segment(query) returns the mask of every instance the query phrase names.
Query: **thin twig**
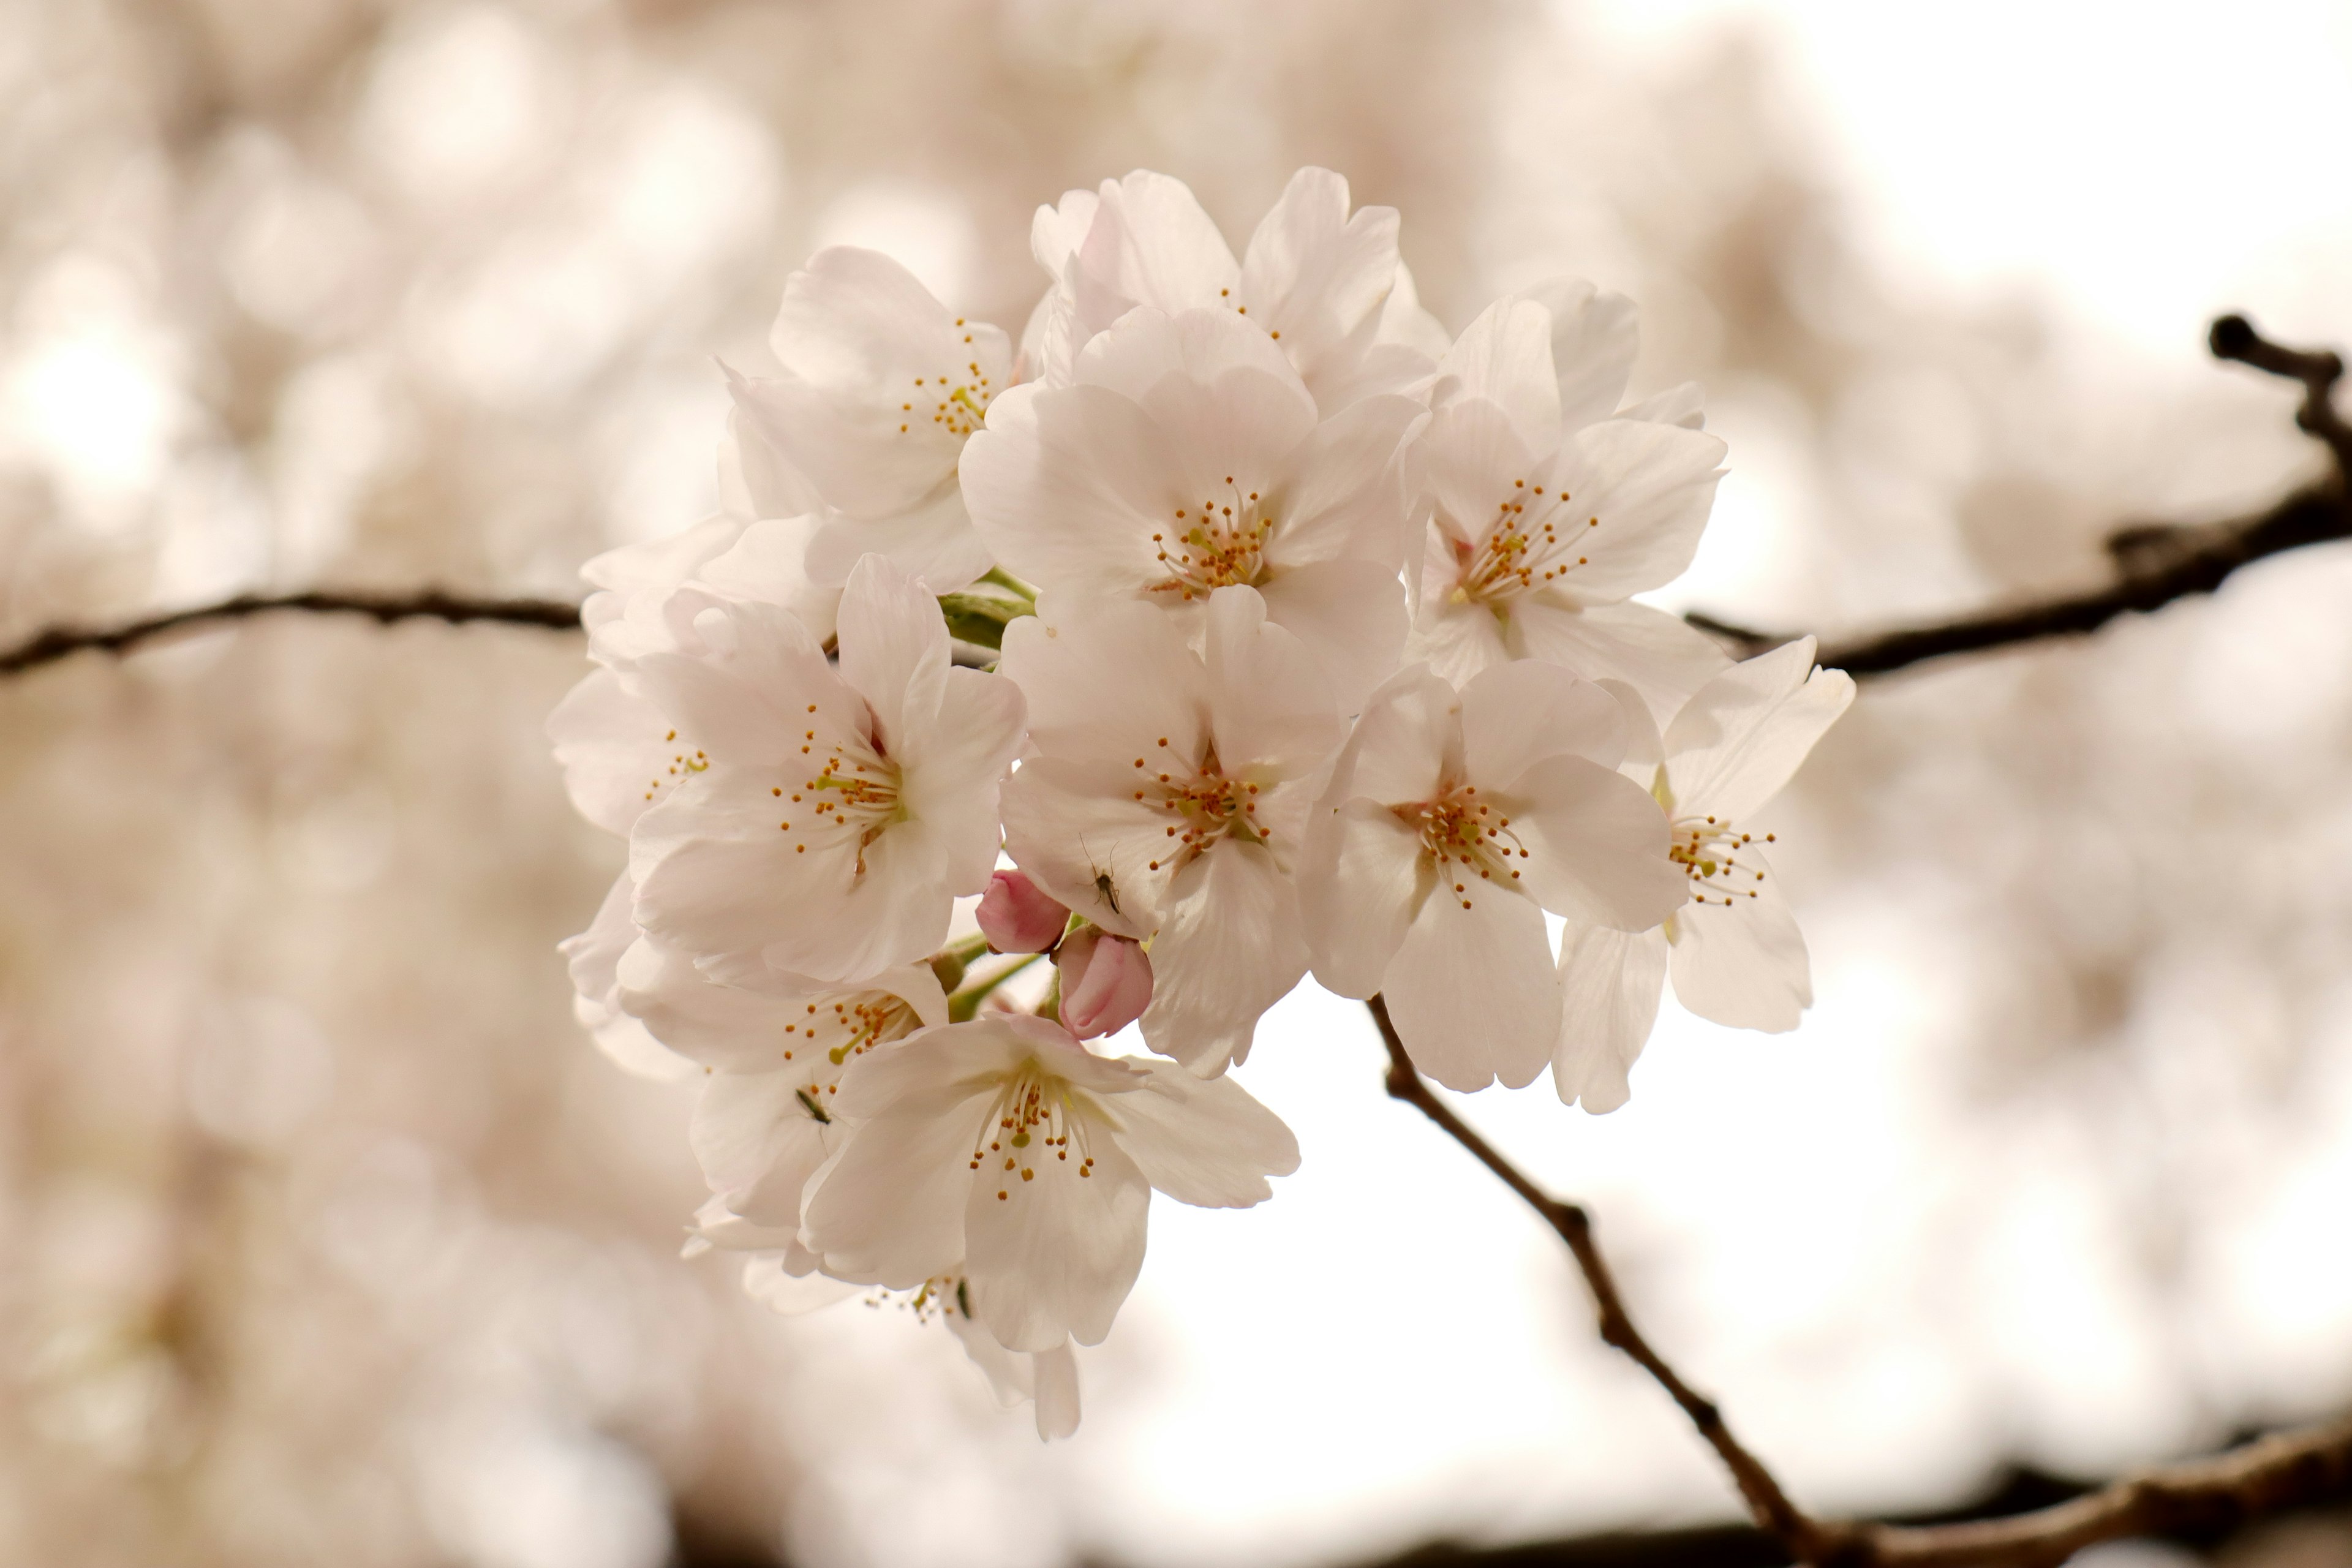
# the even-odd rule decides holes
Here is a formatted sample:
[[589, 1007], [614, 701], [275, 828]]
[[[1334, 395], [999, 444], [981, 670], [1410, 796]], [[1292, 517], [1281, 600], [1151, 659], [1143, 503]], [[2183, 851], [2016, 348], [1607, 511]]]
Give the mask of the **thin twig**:
[[1391, 1058], [1386, 1085], [1390, 1096], [1413, 1104], [1501, 1179], [1550, 1225], [1570, 1249], [1594, 1298], [1601, 1339], [1638, 1363], [1675, 1401], [1731, 1473], [1757, 1523], [1805, 1562], [1822, 1562], [1833, 1543], [1819, 1524], [1792, 1503], [1766, 1467], [1737, 1440], [1716, 1405], [1692, 1389], [1649, 1344], [1632, 1321], [1593, 1236], [1590, 1216], [1580, 1206], [1551, 1197], [1500, 1154], [1433, 1094], [1413, 1066], [1380, 996], [1375, 994], [1368, 1004]]
[[106, 628], [60, 626], [48, 628], [0, 654], [0, 677], [15, 675], [89, 650], [119, 653], [182, 628], [278, 611], [358, 614], [385, 624], [410, 618], [432, 618], [452, 623], [492, 622], [572, 631], [581, 626], [579, 606], [567, 602], [532, 598], [477, 598], [434, 590], [399, 594], [313, 592], [274, 596], [248, 595]]
[[[2305, 393], [2296, 425], [2326, 445], [2334, 460], [2326, 479], [2290, 494], [2259, 513], [2204, 525], [2135, 525], [2117, 530], [2105, 543], [2118, 574], [2111, 584], [2095, 590], [1822, 647], [1819, 662], [1859, 677], [1885, 674], [1934, 658], [2093, 632], [2125, 614], [2151, 612], [2179, 599], [2214, 591], [2236, 570], [2251, 562], [2305, 546], [2352, 538], [2352, 430], [2336, 411], [2331, 398], [2345, 367], [2336, 353], [2291, 349], [2265, 340], [2240, 315], [2216, 321], [2208, 340], [2214, 356], [2302, 383]], [[1696, 612], [1685, 619], [1748, 657], [1793, 639], [1790, 635], [1756, 630]]]
[[1826, 1568], [2050, 1568], [2093, 1543], [2152, 1534], [2217, 1531], [2289, 1508], [2352, 1495], [2352, 1419], [2264, 1437], [2224, 1454], [2147, 1469], [2053, 1507], [1998, 1520], [1914, 1526], [1817, 1520], [1795, 1505], [1766, 1466], [1735, 1437], [1715, 1403], [1695, 1392], [1642, 1336], [1627, 1311], [1583, 1208], [1547, 1194], [1443, 1103], [1415, 1069], [1380, 996], [1368, 1003], [1388, 1051], [1387, 1091], [1422, 1111], [1527, 1202], [1567, 1244], [1594, 1299], [1601, 1338], [1639, 1363], [1681, 1407], [1730, 1473], [1758, 1525], [1799, 1561]]

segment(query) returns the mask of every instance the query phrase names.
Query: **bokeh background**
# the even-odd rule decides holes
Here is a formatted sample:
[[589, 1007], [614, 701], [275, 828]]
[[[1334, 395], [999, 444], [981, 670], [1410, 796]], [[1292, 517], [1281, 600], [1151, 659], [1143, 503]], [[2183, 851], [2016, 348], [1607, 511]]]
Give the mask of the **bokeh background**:
[[[1319, 162], [1398, 208], [1423, 299], [1457, 330], [1495, 292], [1566, 269], [1637, 295], [1646, 313], [1639, 390], [1699, 378], [1732, 464], [1701, 561], [1665, 602], [1768, 626], [1854, 631], [2096, 579], [2109, 527], [2253, 507], [2318, 469], [2285, 386], [2202, 359], [2204, 321], [2233, 307], [2287, 341], [2352, 342], [2352, 19], [2341, 6], [1590, 0], [7, 0], [0, 34], [0, 636], [190, 604], [244, 588], [426, 585], [571, 596], [583, 558], [705, 514], [725, 401], [714, 356], [753, 368], [786, 272], [826, 242], [890, 248], [958, 308], [1017, 327], [1043, 284], [1025, 249], [1034, 205], [1139, 164], [1186, 177], [1239, 245], [1295, 165]], [[555, 942], [586, 923], [621, 852], [569, 814], [539, 726], [583, 664], [561, 633], [284, 618], [45, 669], [0, 691], [0, 1560], [28, 1563], [656, 1568], [679, 1564], [1337, 1564], [1442, 1538], [1492, 1543], [1733, 1518], [1729, 1489], [1665, 1400], [1592, 1338], [1580, 1289], [1548, 1233], [1412, 1112], [1386, 1103], [1365, 1018], [1308, 987], [1273, 1014], [1243, 1079], [1299, 1131], [1306, 1168], [1247, 1215], [1157, 1207], [1147, 1270], [1111, 1342], [1085, 1358], [1086, 1426], [1047, 1449], [932, 1326], [855, 1304], [790, 1321], [740, 1299], [723, 1258], [676, 1256], [700, 1185], [682, 1138], [690, 1090], [624, 1078], [577, 1035]], [[1668, 1014], [1617, 1115], [1564, 1111], [1544, 1086], [1470, 1107], [1530, 1167], [1590, 1201], [1650, 1330], [1810, 1503], [1878, 1511], [1959, 1502], [2012, 1464], [2089, 1476], [2352, 1401], [2352, 557], [2341, 545], [2270, 561], [2218, 595], [2074, 642], [1874, 683], [1779, 809], [1821, 1000], [1801, 1032], [1755, 1037]], [[2272, 1561], [2352, 1562], [2352, 1534], [2310, 1527]]]

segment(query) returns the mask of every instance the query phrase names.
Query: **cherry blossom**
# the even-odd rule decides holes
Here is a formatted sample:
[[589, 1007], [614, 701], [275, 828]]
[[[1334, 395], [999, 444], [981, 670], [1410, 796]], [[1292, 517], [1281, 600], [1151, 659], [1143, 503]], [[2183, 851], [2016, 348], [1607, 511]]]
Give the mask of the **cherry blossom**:
[[1143, 1016], [1154, 992], [1151, 963], [1139, 942], [1087, 927], [1066, 936], [1055, 950], [1055, 960], [1060, 982], [1058, 1015], [1065, 1026], [1081, 1040], [1114, 1034]]
[[992, 951], [1002, 953], [1042, 953], [1053, 948], [1067, 928], [1070, 911], [1018, 870], [998, 870], [993, 874], [975, 912], [976, 921]]
[[1624, 725], [1616, 701], [1595, 686], [1540, 661], [1517, 661], [1486, 669], [1459, 691], [1421, 666], [1404, 671], [1376, 693], [1339, 756], [1311, 824], [1302, 878], [1305, 918], [1318, 982], [1340, 994], [1365, 997], [1380, 991], [1414, 1064], [1449, 1088], [1473, 1090], [1498, 1079], [1508, 1088], [1531, 1082], [1549, 1059], [1559, 1016], [1544, 911], [1636, 931], [1658, 924], [1679, 906], [1683, 881], [1666, 861], [1664, 825], [1639, 787], [1614, 771], [1625, 752]]
[[977, 528], [1003, 566], [1051, 595], [1157, 605], [1196, 632], [1212, 593], [1248, 585], [1263, 595], [1268, 619], [1297, 635], [1315, 654], [1341, 700], [1350, 706], [1393, 669], [1405, 633], [1404, 593], [1399, 581], [1405, 508], [1391, 465], [1402, 440], [1424, 413], [1413, 399], [1384, 395], [1363, 397], [1329, 419], [1318, 416], [1317, 403], [1274, 341], [1227, 311], [1136, 310], [1087, 343], [1066, 386], [1023, 385], [1000, 399], [964, 452], [962, 479]]
[[1008, 628], [1001, 668], [1027, 694], [1030, 747], [1003, 801], [1007, 847], [1021, 868], [1054, 896], [1107, 931], [1149, 942], [1156, 984], [1140, 1025], [1150, 1047], [1210, 1075], [1246, 1057], [1258, 1016], [1290, 990], [1308, 967], [1292, 875], [1310, 805], [1343, 730], [1324, 681], [1299, 640], [1269, 620], [1261, 596], [1250, 588], [1218, 588], [1205, 605], [1204, 648], [1195, 654], [1170, 617], [1108, 609], [1024, 618]]
[[841, 607], [837, 671], [801, 622], [765, 605], [688, 602], [702, 648], [650, 653], [635, 662], [626, 679], [688, 735], [726, 737], [697, 747], [693, 776], [640, 816], [630, 836], [635, 921], [667, 944], [698, 955], [752, 955], [777, 970], [827, 979], [855, 979], [928, 954], [945, 936], [953, 897], [984, 889], [997, 851], [997, 788], [1021, 733], [1020, 692], [1002, 677], [950, 667], [947, 630], [931, 597], [879, 556], [867, 556], [852, 574]]
[[1683, 883], [1680, 907], [1659, 930], [1641, 932], [1570, 928], [1559, 958], [1564, 1011], [1554, 1059], [1555, 1085], [1562, 1100], [1597, 1112], [1613, 1110], [1629, 1098], [1628, 1074], [1653, 1026], [1662, 987], [1670, 973], [1677, 998], [1692, 1013], [1727, 1026], [1777, 1033], [1794, 1028], [1811, 1000], [1807, 949], [1765, 855], [1777, 835], [1754, 828], [1754, 814], [1778, 794], [1854, 695], [1850, 676], [1814, 666], [1814, 642], [1808, 637], [1735, 666], [1704, 686], [1672, 719], [1661, 740], [1652, 791], [1670, 825], [1665, 856]]
[[1287, 1128], [1230, 1079], [1204, 1080], [1160, 1062], [1096, 1057], [1055, 1022], [1022, 1015], [993, 1015], [919, 1033], [898, 1046], [858, 1058], [844, 1076], [835, 1103], [852, 1124], [841, 1151], [818, 1175], [804, 1211], [803, 1240], [831, 1275], [906, 1290], [962, 1267], [972, 1316], [1005, 1349], [1037, 1352], [1102, 1342], [1142, 1264], [1150, 1190], [1201, 1207], [1249, 1207], [1271, 1195], [1267, 1177], [1296, 1170], [1298, 1150]]
[[[1501, 300], [1477, 319], [1447, 353], [1433, 395], [1433, 416], [1404, 454], [1406, 484], [1429, 516], [1414, 584], [1415, 620], [1406, 653], [1457, 682], [1510, 658], [1545, 658], [1588, 677], [1622, 679], [1654, 704], [1670, 709], [1727, 662], [1708, 639], [1671, 615], [1628, 600], [1664, 584], [1687, 566], [1706, 522], [1725, 448], [1717, 438], [1664, 418], [1611, 416], [1631, 360], [1630, 317], [1612, 296], [1559, 289]], [[1692, 400], [1679, 393], [1654, 412], [1688, 418]]]

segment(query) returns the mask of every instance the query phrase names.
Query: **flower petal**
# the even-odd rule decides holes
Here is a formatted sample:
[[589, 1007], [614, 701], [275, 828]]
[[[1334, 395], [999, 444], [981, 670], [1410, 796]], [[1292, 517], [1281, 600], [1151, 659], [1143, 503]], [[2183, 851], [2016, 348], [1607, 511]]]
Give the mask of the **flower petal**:
[[1232, 778], [1246, 773], [1258, 782], [1301, 778], [1321, 768], [1342, 740], [1343, 722], [1316, 659], [1292, 632], [1268, 624], [1266, 602], [1254, 588], [1220, 588], [1211, 595], [1203, 651], [1213, 743], [1222, 770]]
[[1349, 214], [1349, 189], [1343, 176], [1310, 166], [1297, 172], [1251, 237], [1242, 265], [1238, 292], [1253, 323], [1277, 335], [1283, 349], [1304, 372], [1315, 366], [1368, 320], [1376, 316], [1396, 279], [1399, 216], [1393, 207], [1370, 206]]
[[1447, 1088], [1466, 1091], [1481, 1089], [1497, 1078], [1507, 1088], [1523, 1087], [1542, 1071], [1558, 1035], [1559, 1005], [1553, 958], [1542, 913], [1532, 900], [1517, 893], [1467, 886], [1449, 897], [1450, 884], [1443, 884], [1423, 905], [1381, 986], [1390, 1015], [1416, 1068]]
[[1562, 429], [1570, 432], [1612, 416], [1622, 399], [1639, 349], [1635, 305], [1622, 295], [1600, 291], [1591, 282], [1561, 277], [1536, 286], [1517, 296], [1541, 304], [1551, 317], [1550, 351], [1559, 390]]
[[808, 1108], [795, 1077], [784, 1072], [715, 1074], [708, 1079], [690, 1123], [689, 1144], [712, 1190], [726, 1196], [731, 1212], [754, 1224], [780, 1226], [798, 1226], [803, 1187], [832, 1152], [828, 1128]]
[[1017, 388], [992, 407], [989, 426], [966, 443], [961, 467], [963, 500], [986, 547], [1009, 571], [1045, 588], [1087, 595], [1131, 595], [1167, 575], [1151, 536], [1169, 528], [1173, 509], [1198, 504], [1189, 466], [1153, 416], [1134, 400], [1098, 386], [1075, 385], [1057, 389]]
[[1587, 1112], [1602, 1113], [1620, 1108], [1630, 1097], [1628, 1074], [1652, 1031], [1666, 975], [1669, 946], [1664, 929], [1631, 933], [1600, 926], [1572, 926], [1565, 932], [1558, 967], [1561, 988], [1561, 1027], [1552, 1061], [1555, 1088], [1564, 1104], [1582, 1103]]
[[873, 715], [877, 750], [894, 759], [913, 750], [916, 737], [933, 725], [940, 716], [950, 663], [949, 639], [942, 614], [934, 596], [883, 556], [866, 555], [851, 571], [839, 608], [839, 667], [842, 679], [864, 698]]
[[1435, 885], [1433, 861], [1424, 852], [1420, 836], [1379, 801], [1360, 796], [1318, 813], [1310, 829], [1299, 880], [1303, 926], [1318, 984], [1336, 994], [1361, 999], [1377, 992], [1423, 900]]
[[1577, 549], [1585, 559], [1562, 579], [1561, 586], [1581, 604], [1612, 603], [1664, 584], [1688, 567], [1706, 522], [1727, 447], [1718, 437], [1671, 425], [1626, 419], [1609, 419], [1577, 431], [1567, 439], [1547, 468], [1559, 495], [1576, 500], [1568, 521], [1598, 518], [1578, 536]]
[[999, 671], [1022, 688], [1032, 743], [1048, 756], [1129, 761], [1166, 750], [1196, 758], [1204, 731], [1203, 710], [1210, 698], [1206, 671], [1189, 648], [1182, 629], [1166, 616], [1138, 614], [1130, 605], [1103, 606], [1055, 598], [1041, 601], [1039, 615], [1020, 618], [1006, 628]]
[[1734, 895], [1731, 904], [1688, 904], [1675, 915], [1671, 967], [1677, 1000], [1691, 1012], [1723, 1026], [1778, 1033], [1795, 1028], [1811, 1000], [1808, 954], [1801, 932], [1753, 845], [1741, 850], [1741, 861], [1768, 875], [1738, 890], [1754, 892], [1754, 898]]
[[1113, 1138], [1099, 1135], [1088, 1142], [1073, 1138], [1073, 1148], [1093, 1162], [1090, 1168], [1078, 1158], [1045, 1158], [1043, 1144], [1034, 1145], [1010, 1168], [992, 1158], [971, 1178], [962, 1227], [969, 1249], [966, 1262], [973, 1314], [1007, 1349], [1047, 1352], [1071, 1339], [1087, 1345], [1101, 1343], [1139, 1272], [1145, 1249], [1150, 1186]]
[[1149, 1077], [1142, 1088], [1107, 1102], [1107, 1111], [1118, 1124], [1117, 1140], [1151, 1186], [1181, 1203], [1202, 1207], [1244, 1208], [1271, 1197], [1268, 1176], [1295, 1173], [1301, 1160], [1296, 1137], [1282, 1121], [1228, 1076], [1207, 1080], [1161, 1062], [1138, 1061]]
[[551, 712], [545, 727], [571, 802], [586, 820], [610, 832], [625, 835], [665, 784], [670, 782], [676, 743], [664, 738], [674, 727], [656, 704], [625, 689], [616, 673], [600, 668], [579, 681]]
[[1341, 714], [1358, 710], [1370, 691], [1396, 670], [1408, 625], [1402, 585], [1394, 571], [1370, 561], [1344, 559], [1318, 562], [1262, 577], [1256, 590], [1264, 599], [1268, 621], [1294, 636], [1313, 658]]
[[1624, 752], [1624, 718], [1616, 701], [1598, 687], [1548, 661], [1518, 660], [1486, 670], [1463, 686], [1460, 701], [1464, 766], [1469, 779], [1486, 789], [1507, 789], [1536, 763], [1550, 755], [1574, 755], [1614, 770]]
[[1727, 819], [1744, 817], [1779, 793], [1823, 733], [1853, 700], [1854, 683], [1844, 672], [1814, 667], [1814, 641], [1807, 637], [1737, 665], [1703, 686], [1667, 727], [1668, 776], [1678, 813], [1711, 813]]
[[1689, 896], [1685, 874], [1668, 857], [1668, 823], [1654, 799], [1637, 784], [1611, 769], [1579, 757], [1557, 755], [1539, 762], [1496, 798], [1508, 809], [1510, 827], [1528, 854], [1514, 862], [1526, 890], [1546, 909], [1575, 921], [1638, 931], [1655, 926], [1683, 908]]
[[892, 1289], [910, 1289], [953, 1268], [965, 1254], [965, 1206], [976, 1179], [969, 1164], [976, 1135], [982, 1130], [992, 1100], [982, 1092], [955, 1106], [874, 1118], [857, 1124], [827, 1167], [819, 1173], [806, 1199], [803, 1226], [806, 1245], [824, 1258], [826, 1271], [838, 1277]]
[[1618, 679], [1632, 687], [1657, 712], [1673, 712], [1701, 685], [1728, 666], [1730, 661], [1711, 639], [1675, 616], [1643, 604], [1593, 605], [1577, 607], [1527, 595], [1515, 605], [1507, 641], [1514, 655], [1555, 663], [1591, 680]]
[[695, 1075], [696, 1064], [662, 1045], [637, 1018], [624, 1010], [618, 975], [620, 965], [641, 934], [632, 916], [634, 884], [625, 872], [610, 888], [590, 929], [560, 943], [575, 989], [573, 1013], [599, 1049], [626, 1072], [656, 1081], [681, 1081]]
[[1161, 903], [1159, 926], [1150, 952], [1157, 979], [1152, 1004], [1140, 1021], [1145, 1039], [1154, 1051], [1173, 1058], [1204, 1078], [1215, 1076], [1246, 1057], [1259, 1016], [1291, 990], [1308, 968], [1295, 888], [1272, 854], [1262, 846], [1228, 839], [1215, 844], [1179, 872]]
[[1551, 357], [1552, 317], [1542, 305], [1523, 298], [1506, 298], [1488, 307], [1459, 337], [1440, 363], [1440, 379], [1433, 397], [1442, 416], [1461, 399], [1490, 404], [1507, 417], [1520, 445], [1532, 453], [1549, 452], [1559, 442], [1561, 427], [1559, 386]]

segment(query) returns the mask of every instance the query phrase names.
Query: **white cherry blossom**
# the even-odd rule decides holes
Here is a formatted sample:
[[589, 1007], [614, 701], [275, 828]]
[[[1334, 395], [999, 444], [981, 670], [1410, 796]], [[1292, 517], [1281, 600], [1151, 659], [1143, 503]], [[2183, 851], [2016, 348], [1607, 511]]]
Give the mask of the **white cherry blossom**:
[[[772, 378], [729, 374], [738, 410], [761, 447], [781, 458], [824, 503], [807, 545], [806, 570], [814, 580], [839, 586], [862, 554], [882, 553], [941, 594], [961, 588], [987, 572], [991, 561], [970, 525], [955, 478], [964, 439], [980, 427], [991, 401], [1012, 383], [1011, 346], [1000, 328], [954, 315], [898, 263], [873, 250], [834, 247], [819, 252], [790, 279], [770, 341], [782, 371]], [[758, 455], [747, 441], [740, 455]]]
[[950, 667], [947, 630], [932, 596], [879, 556], [868, 556], [853, 571], [841, 605], [838, 670], [798, 620], [765, 605], [688, 601], [700, 648], [652, 652], [635, 661], [625, 679], [688, 735], [701, 737], [692, 778], [645, 813], [631, 833], [635, 921], [664, 942], [694, 955], [754, 957], [776, 971], [849, 980], [927, 955], [944, 939], [953, 898], [985, 888], [998, 847], [998, 785], [1019, 739], [1023, 709], [1018, 689], [1003, 678]]
[[1683, 880], [1666, 861], [1664, 824], [1640, 787], [1615, 772], [1626, 748], [1623, 719], [1611, 695], [1552, 665], [1518, 660], [1484, 670], [1459, 691], [1422, 666], [1403, 671], [1374, 695], [1340, 755], [1311, 823], [1302, 876], [1303, 909], [1318, 982], [1343, 996], [1381, 994], [1414, 1064], [1448, 1088], [1522, 1087], [1543, 1070], [1559, 1031], [1546, 911], [1628, 931], [1655, 926], [1679, 906]]
[[1296, 1170], [1298, 1150], [1286, 1127], [1230, 1079], [1203, 1080], [1161, 1062], [1097, 1058], [1050, 1020], [996, 1014], [929, 1031], [856, 1060], [844, 1077], [836, 1102], [852, 1125], [842, 1150], [818, 1175], [805, 1209], [803, 1240], [831, 1275], [894, 1289], [914, 1289], [961, 1268], [973, 1317], [1005, 1349], [1040, 1352], [1102, 1341], [1141, 1267], [1150, 1190], [1201, 1207], [1249, 1207], [1272, 1194], [1266, 1178]]
[[1726, 1026], [1775, 1032], [1794, 1028], [1811, 999], [1807, 951], [1763, 848], [1778, 837], [1755, 827], [1754, 815], [1778, 794], [1853, 696], [1853, 682], [1844, 672], [1815, 667], [1813, 639], [1802, 638], [1733, 667], [1705, 685], [1675, 716], [1664, 732], [1652, 792], [1670, 824], [1667, 858], [1683, 883], [1680, 906], [1661, 929], [1636, 933], [1571, 926], [1559, 958], [1563, 1012], [1554, 1061], [1555, 1085], [1562, 1100], [1597, 1112], [1614, 1110], [1629, 1098], [1628, 1074], [1647, 1039], [1669, 972], [1678, 1001], [1693, 1013]]
[[1444, 346], [1444, 332], [1421, 309], [1397, 252], [1398, 214], [1375, 205], [1352, 212], [1347, 181], [1328, 170], [1299, 169], [1257, 228], [1239, 263], [1190, 188], [1170, 176], [1141, 170], [1039, 209], [1032, 227], [1032, 252], [1055, 281], [1024, 332], [1024, 353], [1032, 375], [1050, 385], [1066, 384], [1089, 341], [1139, 305], [1173, 314], [1192, 308], [1229, 311], [1278, 344], [1328, 413], [1375, 392], [1416, 392], [1429, 380], [1433, 359]]
[[1614, 296], [1559, 289], [1501, 300], [1478, 318], [1447, 353], [1433, 395], [1433, 415], [1405, 451], [1406, 486], [1430, 517], [1416, 570], [1413, 629], [1406, 651], [1456, 682], [1510, 658], [1546, 658], [1591, 679], [1619, 678], [1668, 709], [1728, 662], [1706, 637], [1667, 613], [1629, 601], [1633, 595], [1664, 584], [1689, 563], [1708, 514], [1725, 448], [1720, 440], [1672, 420], [1695, 417], [1695, 400], [1680, 391], [1646, 413], [1671, 417], [1612, 416], [1631, 358], [1630, 317]]
[[1025, 691], [1031, 746], [1003, 797], [1007, 847], [1023, 870], [1063, 903], [1112, 933], [1148, 942], [1155, 988], [1140, 1026], [1150, 1047], [1208, 1075], [1246, 1057], [1258, 1016], [1292, 988], [1308, 967], [1292, 875], [1311, 801], [1343, 730], [1325, 683], [1298, 639], [1268, 621], [1263, 599], [1250, 588], [1219, 588], [1208, 598], [1202, 651], [1192, 652], [1171, 618], [1110, 606], [1092, 614], [1045, 612], [1008, 627], [1001, 668]]
[[1412, 398], [1368, 395], [1327, 420], [1276, 342], [1228, 312], [1139, 308], [1087, 344], [1067, 386], [1023, 385], [1000, 399], [963, 454], [963, 487], [982, 535], [1004, 566], [1052, 595], [1144, 602], [1178, 616], [1196, 634], [1211, 594], [1224, 586], [1254, 586], [1264, 597], [1268, 619], [1297, 635], [1317, 656], [1340, 700], [1350, 706], [1393, 669], [1406, 628], [1400, 552], [1406, 513], [1392, 464], [1401, 441], [1424, 411]]

